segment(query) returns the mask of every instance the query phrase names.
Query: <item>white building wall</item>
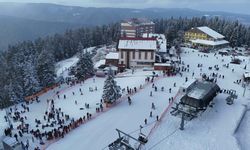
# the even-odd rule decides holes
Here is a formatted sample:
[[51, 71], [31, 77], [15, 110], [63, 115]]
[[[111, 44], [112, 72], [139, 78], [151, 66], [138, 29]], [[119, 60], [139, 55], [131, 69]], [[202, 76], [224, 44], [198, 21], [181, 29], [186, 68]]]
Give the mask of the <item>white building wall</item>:
[[[129, 53], [130, 66], [133, 67], [137, 67], [152, 66], [152, 65], [155, 61], [155, 51], [149, 51], [151, 50], [146, 51], [144, 50], [145, 51], [140, 50], [132, 50], [128, 51]], [[122, 64], [123, 61], [123, 64], [127, 65], [127, 57], [126, 59], [127, 55], [127, 50], [126, 52], [124, 51], [119, 50], [119, 64]], [[135, 51], [135, 57], [133, 57], [133, 51]], [[139, 59], [140, 52], [141, 51], [141, 59]], [[121, 58], [121, 53], [123, 53], [123, 58]], [[147, 52], [147, 58], [145, 58], [146, 52]], [[153, 55], [152, 60], [151, 57], [152, 53]]]

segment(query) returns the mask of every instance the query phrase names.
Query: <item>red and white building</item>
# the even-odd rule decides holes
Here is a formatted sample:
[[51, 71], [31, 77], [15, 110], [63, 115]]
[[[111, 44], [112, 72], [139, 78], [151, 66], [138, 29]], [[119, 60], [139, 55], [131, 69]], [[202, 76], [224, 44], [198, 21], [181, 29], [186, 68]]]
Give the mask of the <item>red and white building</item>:
[[147, 34], [151, 33], [155, 33], [155, 23], [149, 20], [141, 18], [131, 18], [133, 19], [128, 19], [121, 22], [121, 37], [131, 37], [133, 38], [138, 37], [142, 37], [143, 33], [147, 33]]
[[142, 67], [153, 67], [155, 60], [155, 53], [157, 49], [157, 43], [156, 38], [129, 38], [125, 37], [127, 38], [121, 38], [119, 41], [118, 47], [119, 57], [119, 66], [123, 66], [127, 68]]

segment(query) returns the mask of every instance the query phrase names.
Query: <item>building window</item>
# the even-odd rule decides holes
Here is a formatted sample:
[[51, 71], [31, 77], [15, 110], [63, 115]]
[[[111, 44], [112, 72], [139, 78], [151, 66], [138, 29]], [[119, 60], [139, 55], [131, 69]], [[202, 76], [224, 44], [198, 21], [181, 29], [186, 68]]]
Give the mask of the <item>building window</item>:
[[123, 55], [124, 55], [122, 50], [121, 52], [121, 59], [125, 58], [124, 57]]
[[135, 51], [133, 51], [133, 59], [135, 59]]
[[141, 51], [139, 51], [139, 59], [141, 59]]
[[151, 60], [155, 59], [154, 58], [154, 52], [151, 52]]
[[145, 52], [145, 59], [148, 59], [148, 54], [149, 53]]

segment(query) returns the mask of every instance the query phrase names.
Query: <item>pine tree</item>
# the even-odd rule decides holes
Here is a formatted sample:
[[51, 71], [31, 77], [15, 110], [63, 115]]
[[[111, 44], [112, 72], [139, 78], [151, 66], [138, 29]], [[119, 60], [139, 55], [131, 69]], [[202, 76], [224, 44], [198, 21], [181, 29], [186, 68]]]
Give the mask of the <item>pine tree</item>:
[[41, 86], [43, 87], [47, 87], [53, 85], [55, 82], [55, 73], [54, 58], [51, 52], [50, 54], [45, 48], [40, 54], [38, 57], [37, 66], [37, 73], [40, 83]]
[[114, 77], [110, 68], [109, 73], [109, 74], [107, 78], [104, 83], [103, 93], [102, 97], [104, 101], [104, 102], [109, 103], [113, 103], [118, 99], [121, 97], [121, 90], [120, 85], [119, 87], [114, 79]]
[[28, 96], [34, 94], [36, 92], [37, 92], [41, 89], [38, 80], [37, 72], [36, 72], [34, 64], [31, 63], [31, 61], [26, 61], [24, 64], [24, 75], [23, 73], [24, 86], [25, 96]]
[[77, 50], [78, 52], [82, 52], [84, 49], [84, 48], [81, 42], [79, 42]]
[[93, 76], [94, 72], [94, 68], [92, 58], [90, 53], [88, 52], [81, 52], [79, 58], [80, 56], [79, 61], [76, 66], [75, 75], [75, 77], [79, 80], [83, 81], [87, 78]]

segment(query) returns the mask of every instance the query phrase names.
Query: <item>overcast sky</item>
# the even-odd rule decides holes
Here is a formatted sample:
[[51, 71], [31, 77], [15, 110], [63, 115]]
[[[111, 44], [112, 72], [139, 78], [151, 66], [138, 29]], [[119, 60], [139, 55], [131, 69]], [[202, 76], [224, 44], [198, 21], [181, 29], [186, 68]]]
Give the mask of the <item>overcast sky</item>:
[[70, 5], [88, 7], [114, 7], [135, 8], [144, 8], [152, 7], [173, 8], [190, 8], [199, 10], [218, 11], [224, 11], [238, 13], [250, 14], [250, 0], [0, 0], [0, 2], [24, 2], [45, 3], [53, 3], [65, 5]]

